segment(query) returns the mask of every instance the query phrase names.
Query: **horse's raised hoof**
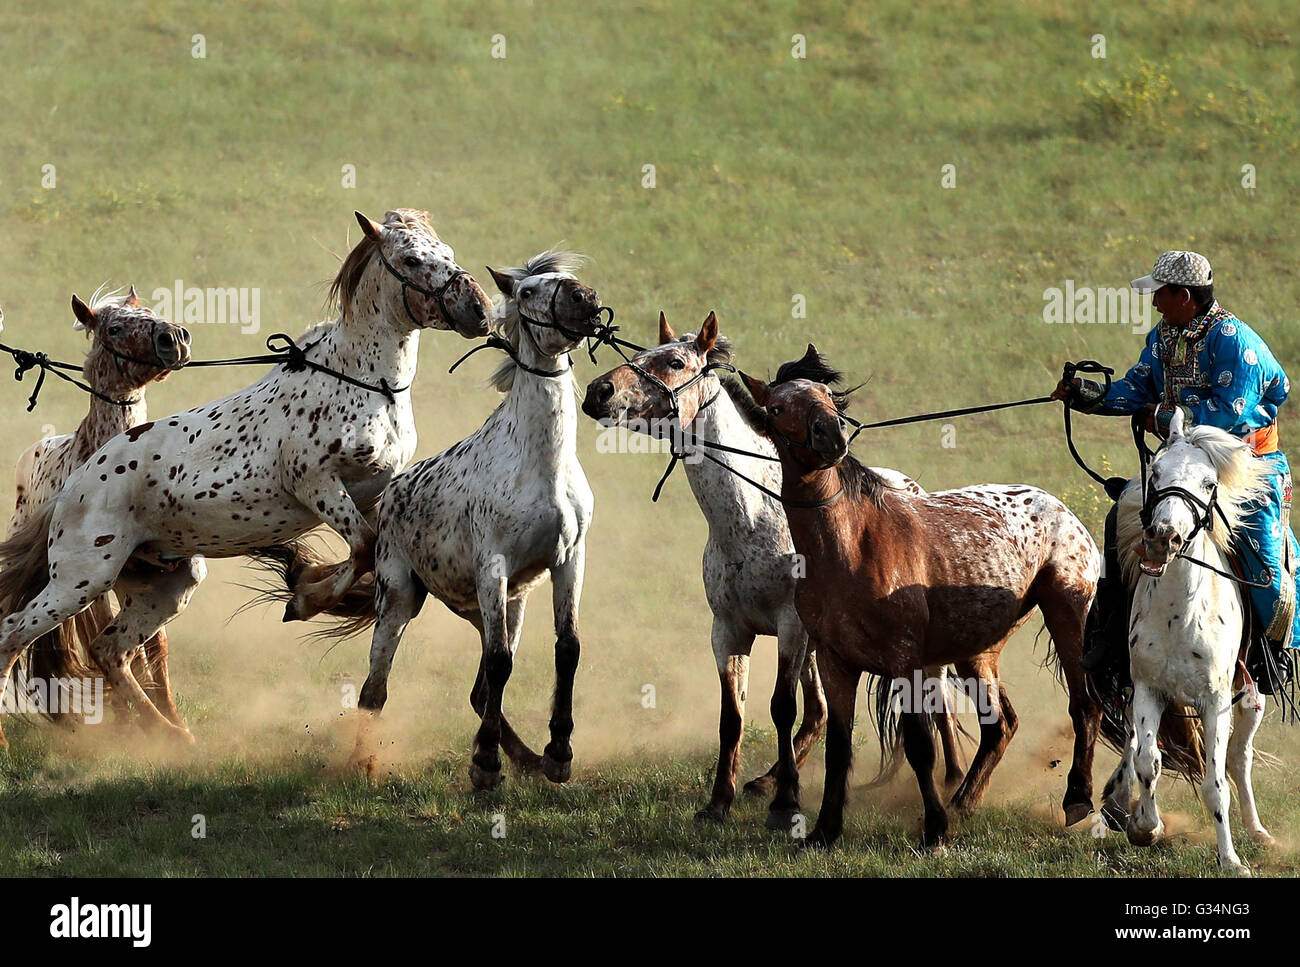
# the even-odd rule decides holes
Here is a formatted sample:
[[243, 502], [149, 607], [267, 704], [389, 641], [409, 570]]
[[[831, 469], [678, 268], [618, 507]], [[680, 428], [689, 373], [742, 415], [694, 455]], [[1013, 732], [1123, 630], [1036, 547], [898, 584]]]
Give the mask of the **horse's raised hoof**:
[[1264, 829], [1250, 832], [1248, 835], [1252, 842], [1261, 847], [1268, 849], [1272, 849], [1277, 845], [1275, 839]]
[[549, 755], [545, 755], [541, 758], [540, 769], [547, 779], [554, 783], [563, 783], [570, 780], [572, 760], [562, 762], [552, 759]]
[[282, 623], [286, 623], [294, 621], [300, 620], [297, 601], [296, 598], [286, 603], [285, 609], [282, 618]]
[[377, 758], [375, 754], [369, 753], [354, 752], [345, 765], [345, 771], [352, 773], [362, 775], [368, 778], [373, 779], [377, 770]]
[[1107, 826], [1112, 830], [1118, 832], [1125, 832], [1129, 821], [1129, 813], [1116, 805], [1108, 802], [1103, 806], [1102, 815]]
[[1165, 832], [1164, 822], [1160, 821], [1152, 830], [1142, 830], [1131, 817], [1125, 828], [1127, 838], [1132, 845], [1143, 847], [1149, 847], [1163, 839]]
[[469, 770], [469, 774], [473, 788], [477, 791], [489, 791], [498, 787], [502, 781], [502, 774], [500, 768], [490, 771], [480, 768], [477, 764], [471, 763]]
[[1087, 801], [1067, 804], [1063, 807], [1065, 815], [1065, 823], [1066, 827], [1071, 827], [1084, 820], [1095, 811], [1092, 803]]
[[774, 789], [775, 785], [775, 777], [769, 774], [765, 774], [754, 779], [744, 784], [743, 789], [743, 793], [748, 796], [755, 797], [766, 797], [770, 795]]
[[764, 823], [765, 829], [781, 832], [788, 834], [799, 819], [800, 813], [798, 809], [774, 809], [769, 811]]
[[725, 809], [710, 805], [696, 812], [694, 816], [695, 821], [701, 823], [709, 823], [720, 824], [725, 821], [727, 814]]

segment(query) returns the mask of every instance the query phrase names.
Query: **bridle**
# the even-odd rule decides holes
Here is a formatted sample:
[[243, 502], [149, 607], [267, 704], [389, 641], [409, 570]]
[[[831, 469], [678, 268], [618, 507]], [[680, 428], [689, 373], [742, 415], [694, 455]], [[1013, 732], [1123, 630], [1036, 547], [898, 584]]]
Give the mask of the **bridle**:
[[450, 286], [462, 277], [471, 277], [468, 272], [457, 266], [447, 280], [435, 290], [424, 287], [404, 276], [390, 263], [384, 255], [381, 247], [377, 245], [375, 250], [384, 268], [402, 284], [402, 302], [409, 319], [420, 329], [428, 326], [416, 318], [409, 305], [409, 290], [413, 290], [420, 294], [435, 299], [443, 322], [454, 327], [451, 315], [445, 301], [445, 295]]
[[[1191, 512], [1194, 524], [1178, 552], [1167, 563], [1182, 559], [1244, 586], [1259, 588], [1268, 587], [1271, 583], [1271, 572], [1264, 564], [1263, 580], [1258, 582], [1221, 570], [1206, 562], [1188, 556], [1188, 552], [1197, 536], [1203, 531], [1212, 535], [1216, 515], [1226, 528], [1228, 521], [1218, 501], [1218, 483], [1212, 486], [1208, 499], [1203, 499], [1184, 488], [1176, 486], [1155, 487], [1148, 484], [1150, 466], [1165, 444], [1153, 450], [1147, 446], [1141, 425], [1136, 418], [1133, 422], [1135, 440], [1139, 454], [1142, 503], [1139, 518], [1144, 531], [1149, 528], [1156, 508], [1165, 500], [1172, 497], [1181, 500]], [[1248, 541], [1238, 541], [1239, 546], [1248, 547]]]

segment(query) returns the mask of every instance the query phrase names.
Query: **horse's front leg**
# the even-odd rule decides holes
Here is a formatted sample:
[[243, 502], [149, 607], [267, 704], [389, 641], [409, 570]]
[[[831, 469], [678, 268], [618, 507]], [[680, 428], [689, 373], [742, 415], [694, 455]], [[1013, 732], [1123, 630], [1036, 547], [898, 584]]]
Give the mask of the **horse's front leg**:
[[1222, 871], [1247, 877], [1251, 872], [1241, 861], [1232, 843], [1229, 814], [1230, 796], [1225, 769], [1229, 741], [1231, 697], [1230, 691], [1211, 695], [1201, 710], [1207, 760], [1202, 786], [1203, 801], [1213, 817], [1216, 832], [1219, 867]]
[[1129, 841], [1137, 846], [1150, 846], [1164, 836], [1164, 826], [1159, 816], [1155, 798], [1156, 785], [1161, 769], [1161, 757], [1157, 742], [1157, 735], [1165, 703], [1164, 699], [1144, 683], [1135, 683], [1134, 688], [1131, 713], [1135, 735], [1134, 742], [1134, 773], [1141, 787], [1138, 806], [1127, 822], [1126, 831]]
[[565, 562], [551, 570], [554, 620], [556, 638], [555, 651], [556, 682], [549, 725], [550, 740], [543, 752], [542, 773], [553, 782], [562, 783], [570, 778], [573, 753], [570, 742], [574, 726], [572, 711], [574, 682], [580, 655], [578, 615], [585, 567], [585, 542], [579, 538]]
[[709, 804], [695, 814], [697, 820], [722, 821], [727, 815], [734, 800], [742, 739], [745, 703], [748, 681], [749, 662], [754, 636], [734, 626], [724, 618], [715, 615], [712, 623], [711, 640], [720, 683], [719, 752], [714, 784]]
[[501, 783], [501, 765], [499, 751], [501, 736], [503, 691], [513, 669], [513, 657], [510, 645], [507, 618], [507, 568], [502, 566], [500, 555], [491, 555], [479, 565], [476, 581], [480, 615], [482, 624], [483, 672], [483, 699], [481, 724], [475, 736], [469, 775], [475, 788], [481, 790], [492, 789]]
[[807, 649], [807, 635], [796, 614], [786, 614], [778, 628], [779, 659], [777, 679], [771, 701], [771, 716], [777, 732], [778, 760], [775, 769], [777, 791], [769, 807], [766, 828], [788, 832], [799, 815], [799, 775], [792, 735], [797, 709], [797, 691]]
[[1248, 695], [1234, 705], [1232, 732], [1228, 747], [1228, 770], [1237, 789], [1243, 825], [1251, 839], [1264, 846], [1272, 846], [1274, 841], [1260, 820], [1253, 792], [1252, 776], [1253, 756], [1253, 741], [1265, 713], [1265, 697], [1256, 693], [1254, 700]]
[[284, 620], [306, 620], [336, 605], [359, 578], [373, 569], [375, 529], [358, 508], [339, 477], [333, 475], [305, 478], [294, 488], [294, 496], [308, 509], [336, 531], [348, 544], [350, 556], [344, 563], [316, 568], [306, 568], [298, 581], [294, 596], [286, 606]]
[[827, 699], [829, 718], [826, 743], [826, 772], [822, 802], [816, 825], [805, 841], [805, 846], [813, 848], [828, 848], [840, 837], [843, 826], [843, 814], [847, 793], [848, 776], [852, 761], [852, 737], [857, 691], [861, 673], [837, 657], [828, 649], [810, 641], [810, 645], [817, 650], [819, 668]]

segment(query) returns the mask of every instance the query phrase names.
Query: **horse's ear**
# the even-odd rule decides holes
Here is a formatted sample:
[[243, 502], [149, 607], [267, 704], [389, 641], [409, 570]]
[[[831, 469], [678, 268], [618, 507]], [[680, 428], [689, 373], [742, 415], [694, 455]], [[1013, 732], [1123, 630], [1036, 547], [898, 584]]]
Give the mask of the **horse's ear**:
[[699, 329], [695, 342], [696, 349], [700, 352], [706, 354], [713, 349], [718, 337], [718, 325], [715, 312], [711, 310]]
[[77, 321], [73, 324], [75, 330], [94, 330], [98, 321], [95, 312], [74, 293], [71, 302], [72, 308]]
[[382, 235], [384, 230], [382, 225], [377, 224], [359, 211], [354, 211], [355, 216], [364, 234], [373, 241], [377, 243], [381, 241]]
[[490, 266], [486, 266], [499, 290], [508, 298], [514, 298], [515, 281], [513, 277], [506, 273], [498, 271]]
[[138, 307], [140, 303], [134, 285], [130, 285], [128, 294], [123, 302], [123, 306], [134, 307]]
[[1175, 408], [1172, 414], [1168, 432], [1168, 440], [1172, 441], [1176, 438], [1182, 438], [1184, 434], [1184, 417], [1181, 408]]
[[740, 374], [741, 379], [755, 401], [761, 406], [766, 406], [768, 398], [768, 385], [764, 382], [741, 371]]
[[659, 316], [659, 345], [663, 345], [669, 343], [678, 341], [678, 337], [667, 321], [665, 313], [661, 310]]
[[809, 343], [804, 356], [800, 362], [815, 363], [820, 359], [820, 354], [813, 343]]

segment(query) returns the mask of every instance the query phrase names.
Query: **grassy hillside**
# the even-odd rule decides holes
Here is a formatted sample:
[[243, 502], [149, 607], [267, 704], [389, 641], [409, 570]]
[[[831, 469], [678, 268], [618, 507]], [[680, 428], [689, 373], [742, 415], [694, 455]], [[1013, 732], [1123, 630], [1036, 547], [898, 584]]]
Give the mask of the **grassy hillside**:
[[[594, 257], [586, 272], [632, 340], [648, 340], [660, 307], [681, 331], [715, 308], [746, 369], [767, 374], [812, 341], [859, 381], [861, 419], [1046, 394], [1067, 357], [1130, 364], [1143, 340], [1129, 325], [1047, 325], [1043, 292], [1057, 286], [1124, 286], [1166, 248], [1192, 247], [1211, 257], [1221, 300], [1262, 333], [1286, 367], [1300, 371], [1300, 279], [1294, 201], [1300, 194], [1297, 58], [1300, 13], [1292, 2], [1115, 4], [826, 2], [584, 4], [318, 2], [314, 4], [52, 1], [0, 10], [0, 297], [7, 343], [80, 358], [67, 298], [101, 284], [259, 287], [262, 330], [195, 325], [196, 357], [257, 353], [266, 334], [317, 322], [327, 279], [357, 233], [350, 212], [425, 207], [466, 268], [515, 263], [560, 240]], [[388, 708], [393, 778], [375, 788], [333, 774], [350, 741], [338, 695], [365, 674], [365, 640], [326, 652], [264, 609], [224, 622], [249, 597], [238, 562], [220, 562], [174, 630], [174, 679], [202, 745], [179, 762], [114, 729], [69, 738], [13, 722], [14, 756], [0, 768], [0, 872], [570, 872], [1190, 874], [1208, 871], [1207, 821], [1185, 789], [1163, 788], [1188, 833], [1170, 848], [1148, 853], [1056, 829], [1066, 707], [1027, 631], [1008, 650], [1003, 672], [1023, 726], [992, 786], [993, 805], [967, 825], [947, 860], [918, 859], [908, 848], [919, 807], [912, 786], [856, 797], [846, 849], [832, 860], [791, 860], [748, 805], [727, 830], [695, 830], [688, 817], [707, 795], [717, 693], [698, 563], [705, 527], [682, 479], [653, 507], [647, 499], [662, 458], [596, 453], [594, 426], [582, 425], [580, 450], [597, 499], [583, 612], [584, 651], [576, 701], [577, 785], [566, 791], [512, 781], [498, 799], [471, 797], [463, 771], [474, 720], [466, 701], [478, 650], [472, 629], [432, 606], [412, 627], [396, 663]], [[1026, 481], [1059, 493], [1095, 528], [1103, 505], [1064, 451], [1057, 408], [1041, 407], [964, 419], [947, 441], [936, 423], [864, 435], [858, 455], [909, 472], [931, 490], [978, 481]], [[424, 457], [475, 429], [493, 405], [485, 353], [446, 376], [461, 341], [428, 335], [414, 395]], [[548, 602], [536, 601], [506, 702], [528, 738], [543, 735], [552, 670]], [[73, 429], [86, 398], [58, 383], [26, 414], [27, 385], [1, 389], [0, 434], [9, 460], [42, 434]], [[1263, 868], [1295, 873], [1295, 771], [1260, 772], [1261, 814], [1285, 846]], [[255, 373], [196, 369], [150, 390], [153, 413], [173, 412], [228, 392]], [[749, 768], [772, 753], [765, 703], [774, 675], [770, 643], [759, 643], [750, 688]], [[1088, 458], [1131, 470], [1123, 421], [1080, 420], [1079, 445]], [[1273, 717], [1259, 744], [1292, 763], [1300, 742]], [[820, 798], [820, 751], [804, 785], [810, 814]], [[507, 814], [507, 839], [485, 838], [486, 816]], [[213, 824], [208, 841], [189, 838], [193, 813]], [[643, 685], [655, 685], [656, 707], [642, 708]], [[600, 371], [577, 359], [580, 383]]]

